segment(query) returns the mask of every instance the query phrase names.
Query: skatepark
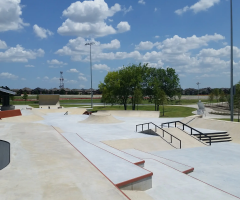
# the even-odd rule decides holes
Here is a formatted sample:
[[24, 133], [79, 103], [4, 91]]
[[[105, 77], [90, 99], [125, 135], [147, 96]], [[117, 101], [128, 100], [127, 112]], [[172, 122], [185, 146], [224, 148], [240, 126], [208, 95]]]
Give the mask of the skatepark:
[[[240, 140], [239, 133], [240, 127], [238, 123], [202, 118], [198, 114], [185, 118], [159, 118], [159, 112], [151, 111], [102, 111], [88, 115], [83, 115], [85, 108], [37, 108], [27, 109], [23, 106], [15, 106], [22, 113], [18, 116], [3, 118], [0, 122], [0, 140], [8, 142], [10, 146], [10, 163], [0, 170], [0, 186], [1, 199], [112, 199], [140, 199], [144, 200], [157, 199], [192, 199], [240, 199], [239, 187], [240, 181], [239, 169], [240, 165]], [[47, 106], [52, 105], [47, 102]]]

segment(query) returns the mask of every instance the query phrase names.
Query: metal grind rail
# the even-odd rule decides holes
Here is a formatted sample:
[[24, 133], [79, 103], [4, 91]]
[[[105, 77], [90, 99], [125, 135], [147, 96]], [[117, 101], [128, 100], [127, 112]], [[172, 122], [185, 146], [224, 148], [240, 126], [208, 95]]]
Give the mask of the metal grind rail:
[[152, 122], [148, 122], [150, 123], [146, 123], [136, 125], [136, 133], [138, 129], [138, 126], [142, 126], [142, 130], [143, 132], [143, 127], [144, 125], [148, 125], [148, 131], [149, 129], [150, 131], [149, 126], [151, 124], [155, 126], [155, 133], [157, 133], [157, 129], [158, 129], [162, 130], [163, 136], [162, 137], [164, 138], [166, 132], [169, 136], [170, 134], [171, 142], [169, 142], [165, 140], [166, 142], [171, 143], [172, 143], [173, 139], [171, 138], [174, 138], [178, 140], [180, 144], [180, 150], [181, 148], [181, 140], [176, 137], [160, 127]]
[[202, 137], [206, 137], [209, 138], [209, 145], [211, 145], [212, 141], [212, 136], [208, 136], [207, 134], [209, 133], [203, 133], [200, 131], [180, 121], [174, 121], [170, 122], [162, 123], [161, 126], [162, 127], [165, 125], [163, 124], [167, 124], [169, 129], [170, 125], [170, 124], [174, 123], [176, 128], [178, 126], [175, 124], [179, 123], [183, 125], [182, 129], [183, 131], [185, 126], [189, 128], [190, 128], [191, 132], [191, 135], [194, 135], [193, 132], [194, 131], [198, 133], [199, 134], [199, 138], [201, 141]]

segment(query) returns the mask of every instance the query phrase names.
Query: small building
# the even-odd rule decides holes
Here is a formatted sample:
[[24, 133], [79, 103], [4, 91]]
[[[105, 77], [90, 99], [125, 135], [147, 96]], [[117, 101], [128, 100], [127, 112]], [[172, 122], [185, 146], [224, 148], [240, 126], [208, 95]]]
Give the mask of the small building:
[[15, 108], [15, 106], [10, 105], [10, 95], [16, 95], [16, 93], [10, 90], [2, 88], [0, 88], [0, 95], [3, 101], [2, 103], [1, 110], [1, 111], [10, 110], [14, 110]]

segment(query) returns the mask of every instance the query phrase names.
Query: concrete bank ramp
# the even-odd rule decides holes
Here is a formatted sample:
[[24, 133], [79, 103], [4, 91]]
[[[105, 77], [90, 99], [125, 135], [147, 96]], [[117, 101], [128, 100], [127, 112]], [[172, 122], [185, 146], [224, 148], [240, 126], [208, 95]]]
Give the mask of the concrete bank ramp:
[[149, 195], [154, 199], [175, 200], [215, 200], [213, 199], [220, 200], [235, 200], [240, 199], [221, 190], [209, 185], [190, 176], [180, 172], [166, 165], [154, 160], [147, 159], [145, 164], [145, 168], [152, 171], [154, 173], [153, 182], [154, 187], [146, 192]]
[[40, 94], [39, 97], [39, 106], [44, 106], [45, 104], [45, 106], [49, 105], [49, 106], [53, 105], [52, 106], [56, 105], [60, 105], [59, 102], [60, 95], [48, 94]]
[[154, 155], [155, 154], [148, 153], [134, 149], [128, 149], [124, 151], [132, 155], [145, 160], [150, 159], [154, 160], [166, 165], [183, 173], [187, 174], [193, 171], [194, 169], [194, 168], [187, 165], [176, 162], [165, 158]]
[[63, 113], [63, 114], [67, 112], [68, 112], [68, 115], [81, 115], [87, 110], [84, 108], [70, 108], [54, 109], [46, 109], [37, 108], [33, 109], [33, 112], [44, 115], [51, 113]]
[[190, 126], [195, 128], [199, 128], [216, 130], [225, 131], [229, 133], [232, 138], [232, 142], [239, 143], [240, 143], [240, 123], [236, 122], [233, 122], [221, 120], [209, 119], [202, 118], [198, 118], [187, 124]]
[[108, 145], [121, 150], [130, 149], [135, 149], [147, 152], [156, 151], [160, 151], [171, 150], [176, 149], [170, 145], [165, 141], [161, 138], [157, 136], [148, 136], [150, 137], [139, 138], [125, 139], [115, 140], [101, 141], [104, 143]]
[[0, 129], [0, 138], [3, 140], [9, 141], [11, 145], [11, 161], [9, 165], [2, 170], [0, 170], [0, 199], [3, 200], [76, 200], [127, 200], [128, 198], [81, 154], [71, 145], [55, 130], [50, 126], [34, 123], [23, 123], [12, 124], [1, 122]]
[[[164, 130], [168, 132], [174, 136], [181, 140], [181, 147], [184, 148], [204, 147], [206, 146], [206, 145], [199, 141], [195, 138], [187, 133], [177, 128], [164, 128]], [[174, 147], [179, 148], [179, 141], [177, 139], [173, 138], [172, 141], [173, 146], [176, 146]], [[171, 138], [170, 138], [169, 134], [166, 134], [165, 132], [165, 136], [164, 138], [168, 141], [170, 141]], [[162, 131], [158, 129], [156, 133], [162, 136]]]
[[98, 111], [98, 113], [106, 113], [110, 114], [114, 116], [125, 117], [133, 117], [150, 118], [159, 118], [160, 114], [160, 112], [158, 111], [146, 111], [130, 110], [105, 110], [107, 111], [103, 110], [105, 111]]
[[77, 134], [73, 133], [64, 133], [62, 134], [65, 138], [69, 142], [82, 154], [94, 165], [119, 188], [129, 190], [138, 190], [143, 191], [152, 188], [152, 172], [151, 172], [140, 167], [111, 153], [85, 141]]
[[117, 119], [112, 116], [111, 114], [107, 113], [92, 113], [88, 118], [84, 120], [79, 122], [79, 123], [94, 124], [105, 124], [120, 123], [124, 121], [122, 121]]

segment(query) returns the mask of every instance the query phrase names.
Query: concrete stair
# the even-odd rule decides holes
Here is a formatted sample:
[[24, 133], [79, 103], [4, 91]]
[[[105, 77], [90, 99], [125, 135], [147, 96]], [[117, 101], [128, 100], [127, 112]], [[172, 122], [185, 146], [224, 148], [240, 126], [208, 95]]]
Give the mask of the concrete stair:
[[211, 137], [211, 143], [227, 142], [233, 141], [232, 140], [232, 139], [230, 135], [226, 133], [210, 133], [208, 134], [203, 135], [205, 136], [201, 135], [200, 137], [200, 134], [194, 134], [194, 136], [200, 139], [206, 143], [210, 143], [208, 135], [209, 136]]
[[78, 134], [74, 133], [62, 133], [63, 137], [77, 150], [91, 163], [102, 173], [114, 184], [120, 189], [131, 190], [138, 190], [143, 191], [152, 188], [152, 177], [153, 173], [143, 168], [138, 166], [135, 164], [112, 153], [86, 141], [81, 138]]

